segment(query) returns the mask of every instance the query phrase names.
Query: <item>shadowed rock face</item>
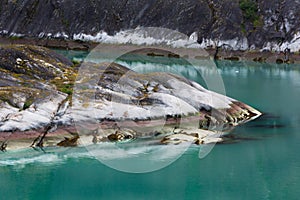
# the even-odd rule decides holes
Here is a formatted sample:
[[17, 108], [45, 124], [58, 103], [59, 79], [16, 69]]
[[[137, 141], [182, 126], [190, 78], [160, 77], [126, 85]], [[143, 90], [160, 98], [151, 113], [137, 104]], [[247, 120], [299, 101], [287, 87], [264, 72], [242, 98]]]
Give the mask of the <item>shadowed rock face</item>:
[[[70, 61], [45, 48], [30, 46], [9, 46], [0, 48], [1, 57], [0, 70], [0, 142], [9, 139], [27, 137], [34, 137], [42, 133], [44, 138], [47, 134], [69, 134], [78, 136], [74, 127], [74, 120], [77, 124], [86, 126], [84, 136], [91, 137], [90, 142], [107, 141], [115, 141], [148, 136], [155, 137], [161, 134], [171, 133], [179, 126], [180, 139], [171, 137], [161, 140], [165, 143], [176, 141], [192, 141], [198, 144], [220, 140], [202, 139], [216, 131], [228, 131], [235, 126], [246, 122], [260, 116], [260, 112], [236, 100], [207, 90], [197, 83], [173, 74], [157, 72], [146, 74], [139, 74], [121, 65], [114, 63], [82, 63], [79, 73], [72, 67]], [[71, 139], [67, 137], [59, 146], [73, 146], [77, 144], [78, 137]], [[74, 84], [76, 73], [80, 74], [76, 81], [72, 97], [72, 101], [66, 87]], [[164, 127], [157, 131], [156, 127]], [[96, 124], [90, 123], [96, 120]]]
[[[46, 1], [30, 0], [2, 0], [0, 7], [0, 30], [4, 36], [13, 33], [23, 34], [30, 37], [47, 37], [51, 33], [53, 38], [56, 33], [65, 33], [55, 37], [67, 37], [72, 40], [74, 34], [84, 33], [93, 35], [103, 30], [111, 34], [113, 34], [119, 31], [138, 27], [138, 26], [151, 27], [161, 27], [173, 29], [189, 35], [194, 32], [198, 33], [200, 43], [204, 37], [205, 39], [224, 40], [236, 39], [241, 42], [246, 37], [248, 40], [249, 47], [254, 44], [258, 49], [268, 42], [277, 42], [290, 41], [299, 30], [300, 16], [299, 12], [300, 4], [297, 0], [212, 0], [127, 0], [114, 0], [110, 1], [104, 0], [95, 1], [89, 0], [50, 0]], [[246, 2], [243, 7], [242, 2]]]

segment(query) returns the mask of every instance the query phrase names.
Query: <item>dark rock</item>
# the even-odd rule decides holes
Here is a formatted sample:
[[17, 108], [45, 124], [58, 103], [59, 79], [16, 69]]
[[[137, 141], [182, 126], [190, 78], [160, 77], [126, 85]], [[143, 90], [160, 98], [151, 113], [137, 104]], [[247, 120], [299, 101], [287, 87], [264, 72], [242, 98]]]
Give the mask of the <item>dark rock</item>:
[[280, 58], [278, 58], [277, 60], [276, 58], [276, 63], [279, 64], [285, 63], [284, 62], [284, 60]]
[[119, 130], [116, 131], [116, 132], [107, 136], [108, 140], [112, 142], [117, 142], [129, 140], [133, 139], [134, 137], [133, 135], [125, 131]]
[[[226, 40], [235, 39], [242, 40], [245, 36], [248, 40], [249, 46], [253, 45], [257, 48], [260, 48], [268, 42], [280, 43], [291, 40], [295, 34], [300, 30], [300, 2], [295, 0], [260, 0], [256, 1], [252, 0], [214, 0], [210, 1], [206, 0], [143, 0], [139, 1], [131, 0], [114, 0], [110, 1], [104, 0], [95, 1], [85, 0], [77, 0], [45, 1], [31, 0], [25, 1], [19, 0], [13, 1], [5, 0], [1, 3], [0, 10], [0, 30], [2, 35], [14, 37], [13, 33], [21, 34], [27, 37], [32, 37], [72, 39], [74, 34], [84, 33], [93, 35], [101, 31], [105, 31], [111, 35], [119, 31], [139, 27], [162, 27], [176, 30], [189, 35], [194, 32], [198, 32], [198, 42], [202, 42], [205, 39], [209, 38], [217, 40]], [[253, 9], [249, 16], [247, 8], [242, 6], [240, 2], [249, 2]], [[56, 47], [59, 45], [66, 46], [61, 41]]]
[[231, 57], [225, 57], [224, 60], [238, 61], [241, 59], [238, 57], [233, 56]]
[[5, 142], [2, 142], [0, 147], [0, 151], [5, 152], [8, 144], [7, 141], [3, 141]]
[[18, 76], [19, 75], [25, 77], [25, 75], [29, 79], [33, 79], [47, 80], [52, 79], [56, 77], [62, 77], [64, 70], [69, 68], [73, 65], [71, 61], [56, 53], [45, 48], [36, 46], [14, 45], [12, 46], [6, 46], [0, 47], [0, 70], [7, 70], [14, 74]]
[[66, 147], [74, 147], [78, 145], [77, 140], [78, 142], [79, 136], [74, 136], [73, 138], [69, 138], [65, 137], [65, 139], [57, 144], [57, 146]]
[[255, 62], [265, 62], [266, 60], [266, 58], [262, 57], [256, 57], [252, 60]]

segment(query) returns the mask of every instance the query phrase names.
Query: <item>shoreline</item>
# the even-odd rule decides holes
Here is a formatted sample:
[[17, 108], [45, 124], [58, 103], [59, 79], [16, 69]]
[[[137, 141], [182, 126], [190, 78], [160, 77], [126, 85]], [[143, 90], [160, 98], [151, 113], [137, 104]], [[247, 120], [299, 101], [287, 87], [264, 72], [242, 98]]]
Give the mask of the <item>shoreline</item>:
[[[185, 118], [181, 118], [179, 122], [177, 118], [161, 120], [163, 119], [159, 119], [140, 121], [122, 121], [118, 122], [114, 121], [104, 121], [99, 124], [94, 124], [86, 121], [83, 132], [80, 126], [74, 124], [72, 125], [58, 127], [55, 131], [47, 133], [43, 141], [43, 147], [70, 147], [94, 144], [94, 139], [97, 138], [97, 143], [110, 142], [122, 142], [122, 140], [118, 141], [109, 140], [110, 135], [115, 135], [118, 131], [121, 134], [134, 134], [133, 138], [138, 139], [152, 137], [159, 142], [160, 141], [160, 145], [169, 144], [162, 141], [168, 140], [171, 144], [174, 140], [167, 138], [182, 134], [190, 139], [197, 139], [205, 141], [208, 143], [217, 141], [218, 142], [222, 141], [221, 136], [227, 132], [222, 132], [219, 139], [212, 136], [218, 133], [214, 131], [196, 128], [200, 116], [196, 116], [190, 116]], [[0, 146], [4, 143], [8, 144], [3, 152], [26, 148], [38, 148], [38, 146], [32, 145], [35, 140], [43, 135], [45, 130], [42, 128], [39, 129], [10, 132], [0, 132]], [[183, 138], [177, 138], [183, 142], [191, 142]], [[156, 130], [157, 128], [162, 128], [158, 133]], [[117, 128], [115, 127], [117, 122]]]
[[[116, 122], [102, 117], [107, 115], [112, 116], [106, 108], [101, 106], [95, 108], [104, 110], [100, 123], [88, 124], [90, 117], [84, 117], [88, 111], [87, 107], [80, 107], [86, 112], [80, 112], [79, 117], [84, 126], [76, 130], [76, 124], [69, 120], [67, 111], [69, 104], [66, 94], [59, 96], [57, 92], [48, 94], [42, 99], [52, 103], [44, 108], [43, 101], [39, 102], [33, 99], [30, 105], [24, 106], [29, 97], [25, 96], [24, 105], [15, 110], [11, 113], [18, 113], [22, 120], [9, 113], [3, 120], [9, 126], [0, 130], [0, 150], [5, 151], [10, 148], [10, 144], [21, 142], [23, 145], [13, 145], [13, 148], [27, 147], [60, 146], [77, 146], [77, 140], [83, 135], [89, 136], [89, 143], [108, 141], [116, 142], [134, 138], [142, 138], [152, 136], [160, 136], [171, 133], [171, 135], [160, 139], [162, 144], [174, 143], [178, 144], [186, 141], [198, 144], [204, 144], [216, 141], [214, 136], [248, 121], [262, 114], [249, 106], [236, 100], [223, 96], [226, 100], [221, 100], [222, 95], [211, 93], [196, 83], [188, 82], [184, 79], [166, 74], [151, 74], [147, 76], [132, 72], [127, 81], [136, 81], [137, 85], [120, 91], [131, 96], [130, 89], [139, 91], [137, 99], [146, 104], [157, 106], [167, 105], [167, 113], [158, 113], [157, 109], [148, 118], [140, 117], [144, 114], [142, 109], [128, 114], [121, 109], [112, 119], [124, 119], [115, 126]], [[25, 45], [40, 45], [80, 50], [92, 48], [98, 57], [98, 52], [111, 54], [120, 52], [122, 56], [127, 52], [132, 54], [159, 57], [199, 59], [211, 59], [211, 53], [202, 49], [180, 48], [174, 48], [162, 46], [143, 46], [116, 44], [104, 44], [88, 43], [63, 40], [60, 46], [58, 40], [14, 39], [2, 39], [3, 50], [2, 58], [10, 58], [11, 62], [4, 60], [3, 65], [9, 64], [7, 68], [12, 71], [3, 73], [10, 75], [15, 68], [27, 69], [29, 70], [16, 71], [21, 74], [36, 74], [41, 70], [53, 68], [62, 73], [54, 73], [46, 71], [50, 77], [58, 77], [63, 80], [65, 73], [70, 76], [77, 73], [71, 70], [72, 62], [51, 54], [47, 49]], [[129, 69], [121, 65], [108, 63], [100, 66], [99, 70], [108, 69], [103, 79], [101, 87], [108, 88], [108, 92], [99, 91], [99, 106], [102, 101], [111, 99], [111, 93], [116, 92], [109, 88], [110, 84], [124, 75]], [[30, 114], [35, 113], [32, 117], [44, 116], [42, 110], [46, 110], [46, 115], [52, 114], [58, 120], [53, 124], [54, 117], [47, 126], [41, 122], [31, 124], [32, 119]], [[177, 87], [183, 84], [183, 88], [192, 89], [190, 94], [203, 95], [203, 100], [186, 102], [186, 95]], [[209, 108], [198, 106], [202, 104], [206, 105], [206, 97], [215, 96], [220, 104], [208, 103]], [[153, 97], [158, 99], [158, 103], [149, 101], [151, 92], [156, 93]], [[46, 82], [47, 78], [37, 76], [36, 83], [41, 80]], [[26, 44], [14, 50], [12, 44]], [[175, 107], [182, 106], [188, 110], [183, 112]], [[30, 128], [15, 128], [22, 124]], [[12, 84], [19, 80], [12, 76]], [[165, 118], [151, 118], [151, 116], [165, 116]], [[164, 97], [171, 99], [170, 104], [165, 101]], [[168, 129], [156, 129], [163, 126], [167, 125]], [[16, 93], [14, 88], [10, 87], [12, 94]], [[10, 109], [17, 106], [8, 106], [4, 109]], [[173, 92], [174, 97], [169, 94], [170, 88]], [[179, 103], [174, 101], [175, 97], [180, 99]], [[29, 108], [33, 109], [27, 112], [21, 112]], [[172, 81], [166, 83], [166, 77], [170, 79]], [[176, 111], [169, 112], [170, 107]], [[188, 128], [180, 126], [189, 124]], [[38, 57], [39, 53], [46, 58]], [[197, 112], [195, 116], [188, 114]], [[34, 72], [32, 66], [37, 66]], [[221, 117], [225, 113], [226, 119]], [[61, 118], [64, 114], [68, 118]], [[155, 82], [148, 81], [154, 78]], [[70, 70], [63, 73], [66, 68]], [[180, 131], [176, 133], [179, 125]], [[223, 140], [219, 137], [217, 142]], [[29, 76], [29, 81], [34, 77]], [[193, 128], [189, 129], [192, 122]], [[31, 84], [30, 88], [36, 88]], [[19, 96], [24, 97], [23, 92]], [[211, 126], [214, 130], [208, 130]], [[73, 79], [67, 78], [68, 82]], [[67, 63], [63, 66], [61, 62]], [[26, 82], [21, 79], [21, 83]], [[182, 113], [179, 118], [178, 113]], [[79, 131], [83, 127], [83, 132]], [[54, 96], [60, 97], [53, 99]], [[102, 128], [106, 130], [101, 132]], [[94, 71], [86, 71], [89, 73]]]
[[[266, 63], [289, 64], [300, 64], [300, 53], [290, 52], [277, 52], [254, 50], [232, 50], [217, 48], [198, 49], [188, 48], [179, 48], [165, 47], [164, 45], [163, 49], [167, 49], [172, 53], [167, 55], [159, 54], [155, 51], [139, 52], [130, 52], [134, 54], [139, 54], [150, 56], [164, 56], [178, 58], [187, 58], [187, 55], [191, 56], [195, 59], [213, 59], [220, 60], [243, 61], [252, 61], [260, 63]], [[140, 49], [143, 48], [155, 49], [157, 46], [140, 46], [132, 44], [114, 44], [100, 43], [89, 41], [84, 41], [60, 39], [31, 38], [17, 38], [1, 37], [0, 35], [0, 45], [12, 45], [16, 44], [33, 45], [41, 46], [49, 48], [60, 49], [64, 50], [85, 51], [91, 51], [95, 48], [103, 48], [109, 51], [114, 51], [122, 49], [128, 52], [133, 51], [138, 48]]]

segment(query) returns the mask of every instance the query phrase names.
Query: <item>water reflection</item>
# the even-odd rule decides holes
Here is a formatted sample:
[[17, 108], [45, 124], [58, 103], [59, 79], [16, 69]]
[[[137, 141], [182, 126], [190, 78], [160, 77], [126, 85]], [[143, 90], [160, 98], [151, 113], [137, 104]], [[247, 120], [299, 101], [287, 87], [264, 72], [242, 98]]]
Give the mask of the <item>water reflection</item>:
[[[49, 159], [62, 159], [66, 157], [63, 162], [57, 165], [47, 165], [40, 163], [28, 164], [18, 170], [11, 166], [0, 166], [0, 194], [9, 194], [8, 199], [36, 199], [42, 198], [47, 199], [81, 199], [89, 197], [96, 199], [118, 199], [122, 198], [133, 199], [247, 199], [298, 199], [300, 193], [299, 189], [300, 181], [300, 159], [299, 155], [300, 135], [300, 96], [299, 77], [300, 65], [275, 65], [263, 63], [219, 61], [218, 66], [223, 78], [228, 95], [248, 103], [266, 113], [265, 117], [235, 129], [232, 134], [239, 139], [237, 143], [220, 145], [216, 145], [214, 149], [205, 159], [199, 160], [198, 155], [199, 147], [193, 146], [176, 162], [164, 169], [148, 174], [127, 174], [108, 168], [97, 161], [87, 156], [84, 151], [72, 152], [64, 148], [61, 153], [50, 151]], [[197, 80], [197, 74], [189, 71], [189, 67], [173, 64], [171, 69]], [[10, 154], [0, 154], [1, 161], [21, 159], [27, 155], [19, 152]], [[147, 63], [130, 62], [128, 66], [141, 69], [153, 66], [153, 70], [162, 69], [157, 66]], [[35, 156], [42, 156], [45, 154], [29, 151]]]

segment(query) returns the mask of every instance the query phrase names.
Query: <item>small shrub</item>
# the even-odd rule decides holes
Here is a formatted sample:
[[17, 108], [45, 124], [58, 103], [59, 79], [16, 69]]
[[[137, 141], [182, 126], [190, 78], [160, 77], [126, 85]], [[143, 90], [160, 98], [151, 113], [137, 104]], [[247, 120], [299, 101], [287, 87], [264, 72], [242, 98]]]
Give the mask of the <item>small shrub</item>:
[[262, 27], [264, 24], [262, 19], [260, 18], [257, 19], [253, 21], [253, 25], [255, 28], [260, 27]]
[[240, 0], [239, 3], [240, 7], [243, 12], [244, 17], [249, 20], [253, 22], [254, 21], [258, 19], [259, 18], [257, 13], [258, 11], [258, 6], [256, 2], [252, 0]]
[[74, 66], [76, 66], [80, 64], [81, 62], [81, 61], [73, 59], [72, 62]]
[[64, 84], [59, 87], [61, 88], [58, 88], [60, 91], [69, 95], [72, 95], [73, 93], [73, 84]]
[[18, 36], [10, 36], [10, 39], [13, 40], [19, 40], [21, 38]]
[[29, 108], [32, 104], [33, 103], [32, 100], [27, 100], [24, 102], [23, 109], [24, 110], [25, 110]]

